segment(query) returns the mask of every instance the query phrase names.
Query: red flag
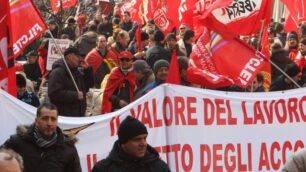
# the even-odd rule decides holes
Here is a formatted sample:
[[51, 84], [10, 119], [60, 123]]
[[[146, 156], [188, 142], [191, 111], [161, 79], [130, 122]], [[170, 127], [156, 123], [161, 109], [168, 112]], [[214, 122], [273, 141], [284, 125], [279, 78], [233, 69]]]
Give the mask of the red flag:
[[[262, 37], [261, 45], [262, 45], [261, 53], [268, 59], [270, 59], [270, 47], [268, 33], [268, 29], [266, 28], [265, 27]], [[269, 91], [269, 90], [271, 83], [271, 64], [266, 62], [262, 69], [262, 72], [264, 76], [264, 81], [263, 86], [265, 90], [265, 91]]]
[[62, 6], [63, 10], [67, 9], [76, 5], [77, 4], [77, 0], [50, 0], [51, 7], [54, 13], [58, 13], [59, 12], [61, 7], [60, 8], [61, 4], [59, 3], [62, 3]]
[[205, 26], [214, 31], [220, 34], [226, 38], [234, 37], [238, 35], [249, 35], [258, 33], [261, 28], [261, 20], [265, 20], [265, 26], [270, 22], [270, 15], [273, 1], [269, 0], [235, 0], [228, 6], [211, 10], [210, 9], [205, 12], [202, 17], [202, 21]]
[[288, 32], [293, 31], [297, 31], [298, 29], [298, 25], [301, 21], [305, 21], [306, 19], [306, 4], [305, 0], [281, 0], [285, 5], [289, 12], [287, 16], [285, 26], [285, 30]]
[[166, 35], [172, 31], [172, 30], [175, 26], [174, 24], [167, 15], [166, 10], [164, 10], [168, 7], [162, 5], [161, 2], [154, 11], [153, 14], [153, 19], [156, 26]]
[[140, 10], [139, 9], [142, 2], [141, 0], [131, 0], [127, 2], [125, 2], [121, 7], [120, 9], [122, 16], [125, 11], [129, 12], [131, 16], [131, 20], [134, 21], [136, 21], [140, 23], [143, 23], [143, 19], [141, 15], [139, 13]]
[[[47, 28], [47, 27], [36, 8], [32, 1], [33, 0], [19, 0], [17, 1], [10, 1], [10, 18], [9, 22], [11, 27], [9, 27], [11, 43], [12, 43], [12, 47], [14, 55], [16, 58], [21, 53], [23, 49], [42, 34]], [[21, 27], [16, 27], [16, 26], [20, 26]]]
[[168, 73], [168, 76], [166, 80], [166, 83], [176, 84], [179, 85], [181, 84], [180, 77], [179, 68], [177, 58], [176, 51], [173, 51], [173, 52], [170, 65]]
[[8, 56], [7, 49], [8, 51], [8, 34], [7, 36], [8, 31], [9, 9], [9, 1], [7, 0], [0, 0], [0, 51], [0, 88], [8, 92], [12, 95], [16, 95], [16, 86], [15, 75], [14, 60], [13, 58], [9, 59]]
[[191, 58], [191, 63], [192, 67], [188, 71], [188, 78], [189, 82], [211, 87], [221, 87], [230, 85], [235, 84], [241, 87], [245, 88], [251, 83], [253, 79], [265, 63], [263, 55], [259, 52], [245, 43], [241, 40], [237, 38], [229, 39], [224, 39], [219, 35], [215, 33], [210, 34], [209, 30], [205, 29], [203, 35], [199, 39], [192, 53]]
[[136, 31], [135, 35], [138, 47], [138, 52], [142, 52], [141, 36], [141, 25], [139, 25]]

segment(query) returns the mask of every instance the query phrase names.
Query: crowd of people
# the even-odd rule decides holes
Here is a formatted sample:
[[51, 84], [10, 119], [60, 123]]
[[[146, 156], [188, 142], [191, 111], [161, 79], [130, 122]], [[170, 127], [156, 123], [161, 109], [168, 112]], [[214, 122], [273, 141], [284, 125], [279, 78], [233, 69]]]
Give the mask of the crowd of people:
[[[131, 20], [130, 13], [126, 11], [120, 14], [115, 6], [114, 11], [108, 15], [97, 12], [92, 19], [82, 11], [77, 17], [70, 16], [67, 20], [67, 26], [60, 31], [56, 22], [51, 18], [46, 22], [54, 38], [72, 40], [72, 44], [64, 53], [64, 58], [53, 63], [52, 70], [46, 69], [50, 33], [46, 33], [42, 36], [40, 45], [37, 49], [33, 49], [25, 55], [27, 61], [24, 65], [16, 64], [18, 72], [17, 78], [18, 98], [27, 103], [37, 107], [43, 102], [52, 102], [58, 107], [60, 115], [82, 117], [82, 116], [103, 114], [117, 110], [129, 104], [166, 81], [167, 76], [172, 74], [168, 72], [173, 52], [177, 55], [181, 85], [195, 87], [228, 91], [251, 92], [278, 91], [291, 89], [305, 86], [306, 78], [305, 66], [306, 44], [306, 23], [301, 23], [298, 32], [293, 31], [288, 33], [284, 32], [284, 23], [271, 21], [268, 30], [271, 60], [275, 65], [271, 65], [271, 84], [269, 88], [263, 86], [265, 78], [262, 72], [258, 73], [253, 82], [245, 89], [234, 85], [222, 88], [211, 88], [198, 85], [188, 82], [187, 71], [193, 47], [196, 41], [194, 31], [184, 24], [179, 25], [178, 29], [166, 35], [157, 28], [153, 20], [149, 20], [143, 25]], [[242, 40], [260, 50], [259, 35], [255, 34], [250, 36], [241, 36]], [[97, 97], [92, 90], [100, 91]], [[137, 33], [140, 26], [140, 34]]]
[[[153, 20], [149, 20], [143, 25], [131, 20], [130, 13], [126, 11], [120, 15], [116, 9], [108, 15], [98, 12], [91, 18], [82, 11], [77, 17], [70, 16], [67, 20], [67, 26], [60, 31], [57, 23], [51, 18], [46, 22], [52, 34], [46, 33], [40, 38], [40, 47], [31, 49], [25, 56], [27, 61], [23, 64], [16, 62], [17, 72], [16, 76], [17, 98], [33, 106], [38, 107], [35, 121], [30, 126], [18, 126], [16, 134], [11, 137], [1, 146], [0, 155], [0, 169], [10, 168], [16, 171], [44, 171], [48, 170], [55, 171], [77, 172], [81, 170], [78, 154], [74, 144], [76, 140], [71, 136], [64, 135], [58, 125], [58, 115], [74, 117], [80, 117], [104, 114], [115, 111], [126, 106], [165, 82], [168, 76], [172, 55], [176, 52], [179, 68], [180, 84], [185, 86], [229, 91], [250, 92], [280, 91], [306, 86], [306, 23], [301, 23], [298, 32], [293, 31], [288, 33], [284, 32], [284, 23], [271, 21], [268, 30], [271, 60], [275, 65], [271, 65], [271, 84], [269, 90], [263, 87], [264, 75], [260, 72], [246, 89], [234, 85], [222, 88], [208, 88], [188, 82], [187, 71], [192, 50], [196, 41], [194, 31], [183, 23], [177, 29], [166, 35], [158, 29]], [[146, 127], [138, 120], [129, 116], [121, 123], [118, 133], [119, 139], [115, 142], [110, 154], [106, 159], [99, 161], [93, 169], [93, 172], [138, 170], [139, 171], [170, 171], [165, 162], [159, 159], [159, 155], [151, 146], [146, 143], [146, 138], [148, 134]], [[74, 43], [63, 52], [63, 58], [53, 63], [52, 70], [46, 70], [49, 41], [51, 37], [70, 40]], [[242, 39], [255, 48], [261, 50], [258, 34], [250, 36], [241, 36]], [[99, 91], [94, 100], [93, 90]], [[141, 27], [140, 38], [137, 34], [139, 26]], [[296, 168], [296, 166], [289, 164], [286, 168]]]

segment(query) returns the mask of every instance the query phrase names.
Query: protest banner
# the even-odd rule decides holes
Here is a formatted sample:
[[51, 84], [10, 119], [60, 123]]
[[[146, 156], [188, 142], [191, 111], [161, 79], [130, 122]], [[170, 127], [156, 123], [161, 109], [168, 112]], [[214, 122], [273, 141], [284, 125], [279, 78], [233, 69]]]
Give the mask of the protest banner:
[[63, 53], [72, 43], [72, 41], [67, 39], [49, 39], [49, 44], [47, 58], [47, 63], [46, 68], [47, 70], [51, 70], [52, 68], [52, 64], [57, 60], [61, 58], [61, 56], [56, 47], [56, 43], [62, 52]]
[[[128, 115], [132, 115], [142, 121], [148, 129], [149, 134], [147, 140], [160, 154], [161, 158], [167, 162], [172, 171], [279, 171], [288, 158], [295, 152], [305, 147], [306, 136], [303, 132], [306, 128], [306, 103], [305, 88], [281, 92], [259, 93], [236, 93], [193, 88], [174, 85], [165, 84], [158, 87], [143, 97], [116, 112], [104, 115], [80, 118], [64, 117], [59, 118], [60, 127], [67, 132], [76, 134], [79, 141], [76, 145], [79, 153], [83, 171], [89, 172], [96, 162], [106, 157], [110, 151], [117, 137], [117, 133], [120, 122]], [[0, 125], [1, 134], [0, 139], [1, 144], [14, 132], [17, 125], [24, 124], [31, 124], [35, 116], [35, 108], [20, 101], [0, 90], [0, 112], [1, 116]]]

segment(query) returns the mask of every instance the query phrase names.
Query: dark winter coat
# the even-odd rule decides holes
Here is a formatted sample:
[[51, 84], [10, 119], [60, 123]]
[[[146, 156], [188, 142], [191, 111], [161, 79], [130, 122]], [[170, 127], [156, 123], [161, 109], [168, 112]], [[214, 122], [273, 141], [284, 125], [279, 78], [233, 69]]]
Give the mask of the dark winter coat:
[[23, 157], [24, 165], [24, 172], [81, 172], [81, 170], [78, 153], [74, 145], [76, 139], [71, 137], [65, 136], [59, 128], [57, 130], [58, 139], [55, 144], [48, 148], [41, 148], [36, 145], [34, 135], [34, 125], [29, 126], [19, 126], [16, 130], [16, 134], [12, 136], [1, 146], [8, 149], [12, 149], [18, 153]]
[[283, 76], [279, 76], [278, 78], [273, 81], [272, 82], [270, 87], [270, 91], [280, 91], [292, 89], [296, 88], [297, 87], [293, 84], [289, 84], [285, 82], [285, 77]]
[[146, 53], [147, 61], [148, 65], [153, 69], [154, 63], [159, 60], [162, 59], [167, 60], [170, 64], [171, 56], [171, 52], [165, 49], [161, 43], [155, 43], [155, 45], [148, 49]]
[[114, 144], [114, 145], [112, 150], [107, 158], [100, 161], [96, 164], [92, 170], [92, 172], [170, 172], [170, 170], [165, 162], [161, 160], [157, 151], [153, 149], [150, 145], [148, 145], [146, 154], [143, 158], [139, 159], [136, 159], [128, 155], [119, 148], [118, 142], [117, 140]]
[[78, 93], [68, 72], [64, 64], [63, 59], [60, 59], [53, 64], [51, 72], [49, 76], [48, 89], [48, 96], [50, 97], [50, 101], [57, 106], [60, 115], [65, 116], [69, 116], [80, 117], [85, 115], [86, 105], [86, 94], [93, 85], [94, 81], [93, 80], [93, 73], [91, 67], [82, 71], [76, 68], [70, 68], [70, 69], [78, 87], [80, 91], [82, 91], [84, 95], [84, 100], [78, 100]]
[[[271, 61], [277, 65], [280, 69], [284, 70], [287, 64], [292, 63], [292, 59], [291, 61], [290, 59], [286, 53], [286, 51], [284, 50], [278, 50], [280, 51], [273, 52], [271, 56]], [[277, 78], [283, 74], [276, 68], [272, 65], [271, 66], [271, 77], [272, 81], [276, 79]]]

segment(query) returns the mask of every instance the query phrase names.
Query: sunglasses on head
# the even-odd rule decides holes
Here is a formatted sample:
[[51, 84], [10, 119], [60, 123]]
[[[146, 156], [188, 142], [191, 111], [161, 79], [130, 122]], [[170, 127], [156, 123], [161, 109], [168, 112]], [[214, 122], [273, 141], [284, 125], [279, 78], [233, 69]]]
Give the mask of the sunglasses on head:
[[120, 61], [125, 62], [123, 61], [128, 62], [132, 60], [128, 58], [121, 58]]

